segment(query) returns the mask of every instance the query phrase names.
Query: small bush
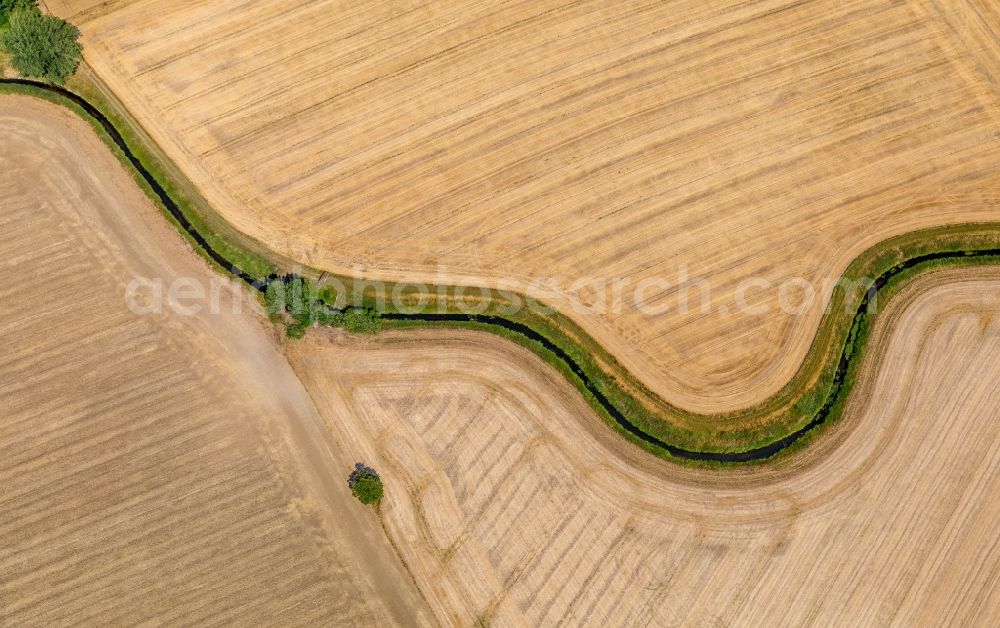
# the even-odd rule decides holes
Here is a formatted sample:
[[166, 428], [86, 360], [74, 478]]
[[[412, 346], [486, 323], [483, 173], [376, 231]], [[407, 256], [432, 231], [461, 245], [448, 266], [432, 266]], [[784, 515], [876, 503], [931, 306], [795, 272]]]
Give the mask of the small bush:
[[343, 315], [343, 326], [348, 332], [355, 333], [368, 333], [373, 334], [379, 332], [382, 326], [381, 316], [377, 311], [369, 309], [349, 309]]
[[335, 327], [344, 325], [344, 316], [343, 312], [333, 309], [323, 308], [319, 308], [316, 313], [316, 321], [321, 325]]
[[323, 303], [329, 306], [335, 305], [337, 296], [336, 292], [332, 286], [324, 285], [317, 290], [317, 299]]
[[11, 56], [11, 66], [24, 77], [41, 78], [62, 85], [76, 69], [81, 59], [81, 48], [77, 40], [79, 32], [73, 25], [54, 16], [41, 14], [36, 8], [16, 9], [9, 17], [9, 28], [3, 34], [0, 42]]
[[301, 322], [294, 322], [294, 323], [286, 325], [286, 335], [291, 338], [295, 339], [299, 339], [305, 336], [309, 328], [309, 324]]
[[356, 463], [355, 467], [348, 479], [348, 484], [352, 491], [352, 494], [363, 503], [369, 505], [377, 503], [381, 498], [383, 494], [383, 485], [380, 478], [374, 469], [361, 463]]
[[308, 327], [313, 322], [316, 309], [314, 305], [314, 294], [311, 285], [304, 279], [300, 277], [294, 277], [285, 285], [286, 293], [286, 306], [295, 322]]
[[285, 298], [284, 283], [279, 280], [272, 280], [267, 286], [264, 297], [266, 310], [270, 319], [274, 322], [282, 321], [285, 310]]

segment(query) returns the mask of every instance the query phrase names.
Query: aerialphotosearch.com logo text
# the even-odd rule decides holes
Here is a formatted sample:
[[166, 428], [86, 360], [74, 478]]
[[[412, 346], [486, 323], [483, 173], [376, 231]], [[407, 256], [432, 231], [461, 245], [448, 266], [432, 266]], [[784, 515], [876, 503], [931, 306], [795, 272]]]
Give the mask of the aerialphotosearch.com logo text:
[[[756, 275], [715, 287], [710, 279], [690, 276], [686, 266], [680, 266], [674, 276], [618, 277], [587, 277], [565, 282], [549, 276], [527, 280], [511, 277], [495, 279], [476, 286], [463, 286], [441, 267], [433, 284], [381, 281], [356, 277], [325, 276], [298, 286], [309, 291], [305, 301], [320, 307], [373, 307], [377, 310], [415, 314], [446, 311], [470, 314], [494, 313], [511, 316], [525, 309], [544, 315], [558, 312], [587, 316], [616, 316], [637, 313], [650, 319], [671, 314], [769, 316], [777, 313], [799, 317], [815, 311], [817, 303], [825, 310], [836, 294], [845, 310], [853, 311], [867, 293], [871, 309], [877, 304], [872, 279], [825, 278], [817, 281], [799, 277], [770, 278]], [[181, 315], [241, 313], [245, 308], [264, 313], [258, 294], [237, 279], [214, 277], [207, 281], [189, 277], [171, 279], [135, 277], [125, 286], [125, 304], [137, 316], [170, 312]], [[278, 278], [274, 289], [289, 290], [287, 283]], [[302, 276], [294, 271], [288, 277]]]

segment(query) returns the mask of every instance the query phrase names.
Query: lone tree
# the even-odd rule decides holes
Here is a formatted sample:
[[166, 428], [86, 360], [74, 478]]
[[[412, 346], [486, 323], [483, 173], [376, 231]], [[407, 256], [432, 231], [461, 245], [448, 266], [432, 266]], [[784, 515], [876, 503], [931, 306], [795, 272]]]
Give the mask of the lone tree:
[[383, 494], [383, 485], [377, 473], [374, 469], [358, 462], [348, 479], [348, 484], [352, 491], [353, 495], [359, 499], [363, 504], [374, 504], [378, 502]]
[[43, 14], [35, 7], [14, 10], [9, 17], [9, 25], [0, 42], [11, 56], [11, 66], [24, 77], [42, 78], [54, 83], [61, 84], [76, 70], [81, 58], [81, 48], [77, 40], [79, 32], [73, 25], [57, 17]]

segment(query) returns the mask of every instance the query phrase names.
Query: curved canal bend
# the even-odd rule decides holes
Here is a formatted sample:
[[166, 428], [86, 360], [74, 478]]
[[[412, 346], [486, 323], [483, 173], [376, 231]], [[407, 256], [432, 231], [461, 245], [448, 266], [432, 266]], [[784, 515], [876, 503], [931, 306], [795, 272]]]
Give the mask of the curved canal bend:
[[[760, 447], [740, 452], [712, 452], [689, 450], [668, 443], [644, 431], [626, 417], [587, 375], [577, 362], [565, 350], [531, 327], [499, 316], [470, 314], [421, 314], [383, 313], [381, 317], [387, 320], [450, 323], [471, 323], [504, 329], [540, 344], [544, 349], [563, 362], [603, 409], [624, 431], [643, 442], [678, 458], [687, 460], [735, 463], [765, 460], [788, 448], [828, 420], [833, 406], [845, 393], [844, 382], [850, 363], [851, 333], [841, 354], [830, 392], [822, 406], [807, 424], [782, 438]], [[102, 127], [171, 215], [200, 248], [221, 267], [256, 291], [263, 293], [268, 283], [277, 280], [288, 282], [295, 277], [272, 275], [263, 279], [255, 278], [219, 253], [191, 223], [174, 200], [132, 151], [117, 128], [101, 111], [80, 95], [61, 87], [31, 80], [3, 78], [0, 83], [34, 88], [58, 95], [73, 102]], [[1000, 248], [964, 251], [950, 251], [926, 254], [910, 258], [890, 269], [877, 278], [860, 303], [852, 321], [852, 330], [857, 329], [868, 314], [868, 308], [872, 296], [885, 287], [894, 276], [921, 264], [938, 260], [1000, 257]]]

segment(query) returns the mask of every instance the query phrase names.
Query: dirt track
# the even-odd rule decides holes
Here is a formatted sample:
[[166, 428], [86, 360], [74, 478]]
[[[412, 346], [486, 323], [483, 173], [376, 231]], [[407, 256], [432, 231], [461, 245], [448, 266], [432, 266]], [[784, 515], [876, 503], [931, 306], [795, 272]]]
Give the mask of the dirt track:
[[[787, 382], [804, 358], [820, 316], [818, 303], [803, 316], [746, 314], [735, 309], [734, 288], [750, 276], [770, 281], [774, 288], [750, 292], [749, 305], [777, 304], [778, 284], [796, 276], [815, 282], [838, 276], [853, 257], [892, 234], [940, 224], [1000, 218], [998, 113], [992, 63], [994, 15], [965, 0], [882, 2], [878, 0], [617, 2], [357, 2], [267, 0], [246, 11], [238, 0], [174, 3], [140, 0], [80, 14], [87, 60], [220, 212], [239, 229], [296, 258], [332, 271], [362, 268], [369, 276], [455, 282], [555, 277], [563, 290], [530, 289], [562, 308], [571, 281], [591, 278], [666, 279], [673, 287], [648, 290], [649, 305], [669, 307], [667, 314], [646, 317], [629, 305], [623, 313], [573, 315], [654, 391], [678, 406], [706, 413], [753, 405]], [[681, 313], [680, 271], [711, 281], [711, 312], [700, 312], [698, 289], [690, 290], [691, 310]]]
[[545, 625], [560, 621], [593, 625], [733, 624], [756, 625], [991, 625], [1000, 619], [1000, 547], [1000, 429], [995, 420], [1000, 401], [1000, 279], [996, 270], [927, 274], [895, 303], [876, 329], [864, 379], [844, 421], [805, 452], [771, 467], [724, 473], [676, 468], [636, 450], [608, 430], [554, 371], [529, 352], [490, 336], [473, 333], [408, 332], [365, 341], [328, 334], [291, 347], [292, 364], [324, 413], [332, 432], [382, 468], [389, 488], [383, 510], [388, 527], [441, 619], [462, 624], [483, 616], [501, 624]]
[[[0, 253], [6, 279], [0, 293], [3, 352], [0, 356], [0, 431], [0, 623], [5, 625], [136, 624], [144, 621], [308, 624], [312, 623], [407, 623], [427, 611], [372, 516], [351, 498], [343, 481], [353, 462], [324, 432], [310, 400], [283, 358], [268, 325], [254, 314], [136, 316], [125, 307], [124, 288], [133, 277], [192, 278], [205, 282], [217, 278], [157, 212], [90, 128], [66, 109], [25, 97], [1, 96], [0, 101], [1, 168]], [[226, 313], [233, 300], [223, 290], [221, 303]]]

